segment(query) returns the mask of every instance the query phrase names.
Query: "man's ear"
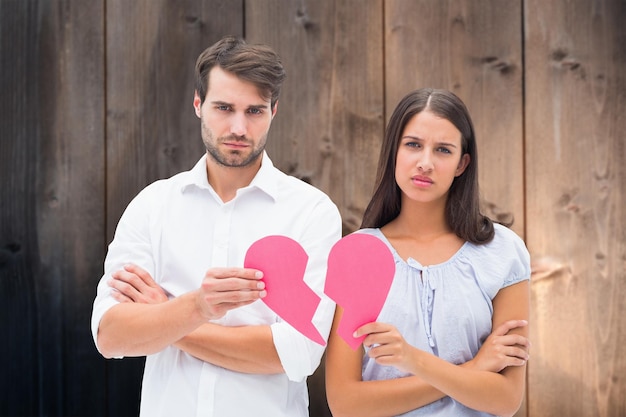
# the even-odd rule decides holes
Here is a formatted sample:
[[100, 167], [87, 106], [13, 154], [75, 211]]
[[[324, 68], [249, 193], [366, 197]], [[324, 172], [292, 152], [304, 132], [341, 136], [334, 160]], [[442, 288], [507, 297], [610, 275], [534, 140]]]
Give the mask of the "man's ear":
[[193, 104], [197, 117], [201, 118], [201, 107], [202, 103], [197, 91], [194, 91], [194, 95]]
[[278, 99], [274, 104], [273, 108], [272, 109], [272, 119], [273, 119], [277, 112], [278, 103]]
[[455, 177], [457, 177], [461, 175], [465, 170], [469, 164], [471, 159], [470, 155], [468, 153], [464, 153], [466, 154], [463, 154], [459, 163], [456, 170]]

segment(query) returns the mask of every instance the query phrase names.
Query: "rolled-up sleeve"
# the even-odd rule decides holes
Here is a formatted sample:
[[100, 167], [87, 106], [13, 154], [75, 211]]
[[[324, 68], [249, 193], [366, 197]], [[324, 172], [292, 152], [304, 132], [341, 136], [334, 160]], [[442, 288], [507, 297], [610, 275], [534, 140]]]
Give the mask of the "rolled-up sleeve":
[[[299, 240], [309, 257], [304, 279], [307, 285], [320, 297], [321, 301], [314, 315], [312, 322], [326, 342], [327, 341], [335, 311], [335, 303], [328, 297], [324, 293], [328, 256], [333, 246], [341, 237], [341, 219], [338, 209], [329, 199], [325, 198], [318, 203], [309, 214], [310, 218], [302, 236]], [[282, 321], [271, 325], [274, 344], [286, 374], [291, 381], [302, 381], [314, 373], [320, 363], [325, 347], [311, 340], [300, 333], [287, 323]]]
[[153, 187], [148, 187], [141, 192], [133, 199], [124, 212], [117, 226], [114, 238], [109, 246], [104, 265], [104, 272], [97, 286], [97, 293], [93, 305], [91, 321], [91, 328], [93, 340], [98, 350], [98, 331], [101, 320], [107, 311], [118, 303], [111, 295], [112, 290], [107, 283], [113, 272], [120, 270], [127, 264], [131, 262], [141, 267], [154, 276], [154, 260], [152, 255], [151, 244], [150, 220], [149, 211], [145, 209], [153, 204], [151, 196]]

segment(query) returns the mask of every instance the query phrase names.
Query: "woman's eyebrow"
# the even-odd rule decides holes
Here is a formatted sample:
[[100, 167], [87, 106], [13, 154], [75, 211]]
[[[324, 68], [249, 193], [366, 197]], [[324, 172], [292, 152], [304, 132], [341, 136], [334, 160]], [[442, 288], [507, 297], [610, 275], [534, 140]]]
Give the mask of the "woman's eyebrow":
[[[459, 147], [456, 144], [447, 142], [437, 142], [437, 145], [440, 146], [446, 146], [455, 148]], [[401, 140], [407, 139], [418, 140], [422, 140], [420, 137], [411, 135], [405, 135], [401, 137]]]

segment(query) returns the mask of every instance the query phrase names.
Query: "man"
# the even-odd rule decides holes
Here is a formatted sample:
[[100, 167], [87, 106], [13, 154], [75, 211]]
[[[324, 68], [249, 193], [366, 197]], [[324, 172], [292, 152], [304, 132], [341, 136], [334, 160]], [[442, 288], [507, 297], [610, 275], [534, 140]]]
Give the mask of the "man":
[[92, 334], [99, 350], [105, 358], [147, 355], [143, 380], [140, 416], [252, 416], [291, 417], [308, 415], [308, 395], [305, 379], [316, 370], [324, 348], [308, 339], [282, 320], [259, 300], [266, 295], [261, 271], [243, 268], [246, 251], [256, 240], [269, 235], [282, 235], [297, 240], [309, 256], [304, 280], [322, 299], [312, 322], [324, 337], [328, 336], [335, 306], [323, 293], [327, 257], [333, 244], [341, 238], [341, 220], [336, 206], [319, 190], [274, 168], [264, 149], [285, 74], [279, 58], [269, 47], [249, 44], [235, 37], [226, 37], [199, 55], [196, 67], [197, 83], [193, 103], [207, 152], [191, 170], [151, 184], [139, 193], [124, 212], [109, 248], [92, 315]]

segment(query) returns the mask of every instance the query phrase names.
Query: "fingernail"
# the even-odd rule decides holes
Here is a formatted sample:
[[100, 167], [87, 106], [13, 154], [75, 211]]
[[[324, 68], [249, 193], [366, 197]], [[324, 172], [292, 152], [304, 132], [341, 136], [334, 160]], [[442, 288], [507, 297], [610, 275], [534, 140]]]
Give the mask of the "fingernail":
[[354, 339], [355, 338], [359, 338], [358, 337], [356, 330], [353, 334]]
[[261, 291], [259, 294], [260, 299], [261, 298], [264, 298], [267, 294], [267, 292], [265, 291]]
[[260, 289], [264, 289], [265, 287], [265, 283], [261, 281], [257, 283], [257, 288]]
[[263, 272], [259, 271], [258, 271], [255, 273], [255, 277], [258, 278], [263, 278]]

